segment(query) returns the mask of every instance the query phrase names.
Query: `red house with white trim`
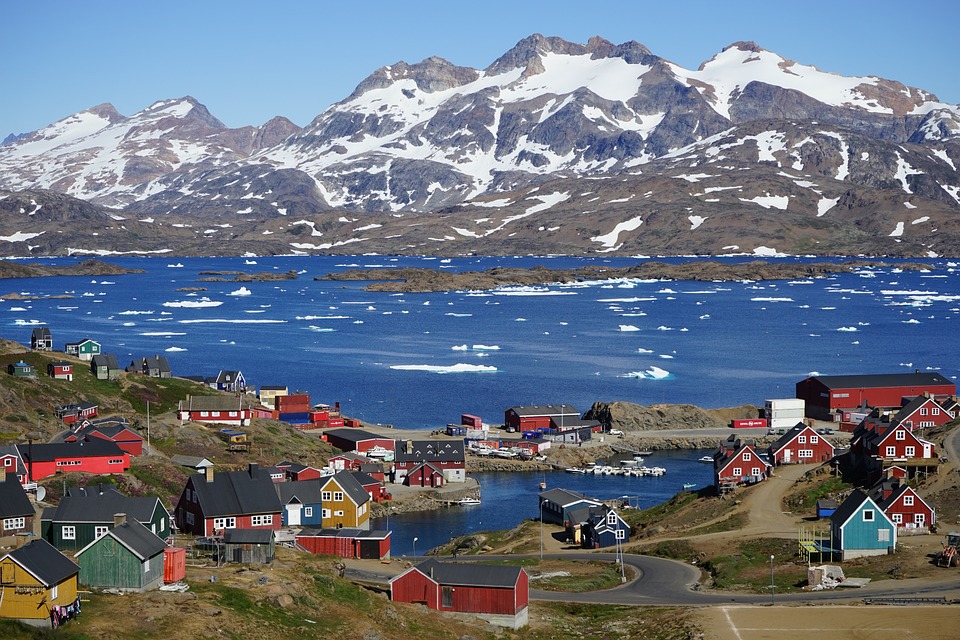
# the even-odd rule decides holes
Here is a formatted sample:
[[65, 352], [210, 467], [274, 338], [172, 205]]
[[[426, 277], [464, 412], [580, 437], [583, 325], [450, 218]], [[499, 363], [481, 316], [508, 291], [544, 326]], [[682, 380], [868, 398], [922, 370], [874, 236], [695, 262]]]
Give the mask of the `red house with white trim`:
[[927, 394], [907, 400], [901, 410], [893, 417], [892, 421], [902, 424], [911, 431], [920, 430], [942, 425], [954, 419], [950, 412], [944, 409], [936, 399]]
[[113, 420], [105, 420], [94, 423], [89, 423], [64, 438], [64, 442], [75, 442], [81, 440], [88, 442], [93, 438], [97, 438], [115, 443], [119, 448], [133, 456], [140, 456], [143, 452], [144, 438], [138, 433], [130, 428], [125, 421]]
[[524, 569], [520, 567], [486, 565], [474, 563], [441, 562], [430, 558], [390, 580], [391, 600], [395, 602], [418, 603], [435, 610], [468, 613], [478, 616], [493, 624], [519, 629], [528, 623], [529, 579]]
[[865, 422], [864, 428], [855, 432], [850, 446], [868, 457], [887, 460], [936, 459], [936, 448], [934, 444], [921, 438], [901, 424], [892, 424], [871, 429]]
[[762, 481], [769, 474], [770, 466], [756, 451], [752, 443], [743, 444], [738, 438], [732, 442], [732, 446], [722, 445], [714, 457], [714, 475], [715, 485], [718, 486], [722, 483], [754, 483]]
[[250, 463], [245, 471], [215, 473], [212, 467], [207, 468], [203, 474], [198, 473], [189, 477], [175, 509], [174, 516], [178, 528], [182, 531], [198, 535], [208, 536], [221, 534], [228, 529], [260, 529], [279, 530], [282, 526], [282, 507], [273, 482], [268, 474], [262, 471], [257, 464]]
[[178, 417], [181, 422], [192, 421], [213, 424], [223, 424], [235, 426], [249, 426], [252, 415], [251, 406], [245, 399], [224, 395], [215, 396], [189, 396], [179, 402]]
[[355, 452], [361, 454], [365, 454], [375, 449], [390, 452], [394, 452], [394, 440], [386, 437], [357, 428], [344, 427], [326, 430], [320, 438], [344, 452]]
[[101, 475], [123, 473], [130, 468], [130, 454], [118, 447], [116, 443], [96, 438], [89, 441], [81, 441], [70, 443], [16, 445], [28, 475], [29, 481], [36, 481], [59, 473], [80, 472]]
[[869, 494], [881, 509], [897, 526], [898, 534], [926, 534], [935, 523], [935, 510], [920, 497], [915, 490], [900, 479], [883, 479], [871, 488]]
[[73, 381], [73, 367], [72, 363], [66, 362], [52, 362], [48, 364], [47, 371], [48, 375], [53, 378], [69, 381]]
[[824, 462], [832, 459], [834, 455], [834, 446], [820, 434], [810, 427], [801, 423], [794, 426], [768, 448], [769, 459], [773, 464], [816, 463]]

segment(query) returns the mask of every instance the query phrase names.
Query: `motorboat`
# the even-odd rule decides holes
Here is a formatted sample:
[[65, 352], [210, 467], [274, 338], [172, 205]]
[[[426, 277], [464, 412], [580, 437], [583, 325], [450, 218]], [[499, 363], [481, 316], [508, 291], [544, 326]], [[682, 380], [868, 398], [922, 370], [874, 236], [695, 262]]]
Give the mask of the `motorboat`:
[[584, 474], [587, 473], [585, 469], [578, 467], [571, 467], [564, 470], [568, 473]]
[[696, 485], [696, 483], [684, 483], [682, 486], [684, 490], [693, 489]]
[[704, 463], [709, 463], [713, 464], [714, 460], [712, 456], [703, 456], [697, 460], [699, 461], [697, 462]]
[[464, 497], [457, 501], [457, 504], [466, 506], [473, 505], [477, 505], [481, 504], [481, 499], [474, 497], [468, 496]]

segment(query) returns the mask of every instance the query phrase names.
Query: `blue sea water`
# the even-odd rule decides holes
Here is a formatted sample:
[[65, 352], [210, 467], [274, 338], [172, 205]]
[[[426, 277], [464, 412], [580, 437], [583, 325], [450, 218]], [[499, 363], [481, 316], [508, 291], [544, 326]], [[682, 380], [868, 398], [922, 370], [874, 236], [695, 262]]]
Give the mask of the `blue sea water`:
[[[828, 375], [935, 370], [954, 380], [959, 370], [953, 346], [960, 316], [960, 270], [955, 262], [930, 259], [930, 273], [872, 268], [825, 278], [767, 282], [605, 281], [495, 291], [398, 294], [364, 292], [361, 282], [313, 281], [313, 277], [350, 268], [421, 266], [462, 271], [500, 266], [565, 268], [592, 264], [618, 266], [638, 263], [639, 259], [519, 258], [405, 258], [357, 256], [351, 257], [193, 258], [111, 258], [109, 262], [144, 269], [145, 273], [111, 277], [51, 277], [3, 281], [7, 291], [41, 299], [0, 301], [2, 337], [28, 344], [32, 327], [49, 326], [57, 349], [84, 338], [95, 339], [123, 365], [147, 355], [165, 354], [175, 375], [215, 375], [220, 369], [241, 370], [252, 386], [279, 385], [309, 392], [314, 403], [339, 401], [346, 415], [401, 428], [439, 428], [467, 412], [499, 425], [505, 409], [515, 405], [569, 403], [584, 412], [596, 401], [623, 400], [638, 403], [689, 403], [711, 408], [794, 396], [795, 384], [812, 372]], [[481, 475], [484, 503], [477, 507], [398, 517], [394, 524], [394, 554], [412, 553], [414, 536], [421, 552], [460, 533], [510, 527], [535, 514], [538, 479], [529, 474]], [[560, 474], [544, 478], [550, 487], [562, 486], [602, 498], [638, 494], [641, 507], [656, 504], [673, 495], [684, 482], [709, 483], [709, 467], [695, 463], [698, 452], [678, 452], [649, 463], [669, 468], [664, 478], [598, 478]], [[300, 272], [298, 280], [254, 283], [198, 282], [200, 271], [292, 271]], [[205, 287], [201, 292], [179, 291], [189, 287]]]

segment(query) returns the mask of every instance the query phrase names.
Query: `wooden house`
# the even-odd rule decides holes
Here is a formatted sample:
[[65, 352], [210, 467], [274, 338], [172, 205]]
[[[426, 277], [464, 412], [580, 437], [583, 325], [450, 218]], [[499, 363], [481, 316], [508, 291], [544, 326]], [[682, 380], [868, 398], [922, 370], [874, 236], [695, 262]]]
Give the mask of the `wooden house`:
[[91, 361], [94, 356], [101, 354], [101, 344], [91, 339], [84, 339], [78, 342], [65, 344], [65, 354], [74, 356], [84, 361]]
[[281, 505], [273, 481], [265, 474], [261, 474], [258, 464], [250, 463], [247, 470], [215, 473], [212, 467], [206, 469], [204, 474], [195, 474], [189, 477], [175, 508], [175, 521], [179, 530], [196, 535], [211, 536], [236, 528], [276, 530], [281, 528]]
[[223, 424], [235, 426], [249, 426], [252, 414], [250, 405], [242, 398], [221, 395], [215, 396], [196, 396], [190, 395], [184, 400], [179, 401], [178, 412], [178, 417], [181, 422], [192, 421], [210, 424]]
[[834, 446], [825, 438], [811, 427], [800, 423], [790, 429], [768, 448], [768, 459], [774, 464], [813, 463], [819, 463], [831, 460], [834, 455]]
[[181, 466], [192, 469], [196, 473], [204, 473], [206, 468], [211, 468], [215, 465], [211, 461], [206, 458], [197, 456], [178, 455], [174, 455], [169, 459], [173, 462]]
[[369, 506], [371, 502], [370, 496], [356, 479], [351, 472], [343, 471], [320, 479], [322, 510], [322, 528], [352, 528], [369, 529]]
[[80, 584], [89, 587], [137, 592], [158, 588], [163, 583], [165, 542], [137, 521], [126, 521], [125, 514], [116, 514], [113, 527], [78, 551], [74, 557], [80, 568], [79, 579]]
[[39, 327], [32, 330], [30, 342], [30, 348], [35, 351], [53, 351], [53, 342], [50, 330], [46, 327]]
[[156, 355], [152, 357], [143, 357], [141, 364], [141, 373], [150, 377], [159, 378], [171, 378], [171, 369], [166, 357]]
[[485, 565], [474, 563], [462, 563], [440, 562], [433, 558], [415, 566], [390, 580], [391, 600], [396, 602], [417, 603], [436, 610], [473, 614], [494, 624], [519, 630], [528, 623], [529, 579], [524, 569], [519, 567]]
[[352, 471], [351, 473], [357, 481], [370, 496], [371, 500], [375, 503], [379, 503], [386, 499], [388, 494], [384, 485], [383, 481], [376, 478], [362, 471]]
[[289, 481], [305, 481], [320, 478], [322, 474], [321, 470], [298, 463], [291, 462], [281, 467], [280, 464], [275, 465], [282, 470]]
[[393, 439], [381, 436], [377, 434], [356, 428], [343, 427], [328, 430], [323, 433], [321, 439], [344, 452], [353, 452], [370, 457], [367, 453], [377, 450], [383, 450], [390, 453], [389, 458], [393, 457], [395, 443]]
[[570, 511], [571, 528], [570, 532], [574, 543], [588, 549], [594, 549], [614, 546], [628, 542], [630, 527], [612, 508], [606, 505], [596, 506], [585, 505]]
[[540, 512], [543, 522], [559, 524], [571, 530], [574, 522], [572, 512], [581, 507], [602, 507], [602, 502], [562, 488], [557, 488], [545, 491], [538, 494]]
[[390, 558], [390, 549], [391, 535], [390, 531], [382, 530], [370, 531], [355, 528], [303, 529], [295, 537], [298, 544], [312, 553], [337, 556], [347, 558], [384, 560]]
[[222, 391], [245, 393], [247, 387], [245, 379], [241, 371], [230, 371], [220, 370], [214, 382], [215, 388]]
[[275, 484], [275, 488], [282, 507], [282, 526], [287, 527], [297, 527], [302, 526], [319, 527], [323, 526], [323, 506], [321, 496], [321, 481], [317, 478], [312, 480], [284, 482]]
[[[394, 474], [392, 481], [397, 484], [410, 484], [406, 476], [411, 473], [419, 474], [419, 479], [414, 483], [423, 486], [440, 486], [450, 483], [461, 483], [465, 481], [466, 472], [465, 443], [461, 438], [452, 440], [397, 440], [394, 445]], [[430, 477], [434, 475], [432, 470], [437, 470], [444, 479], [440, 485]], [[432, 469], [423, 467], [428, 463]]]
[[894, 421], [902, 424], [911, 431], [940, 426], [954, 419], [950, 411], [944, 408], [937, 399], [928, 392], [911, 399], [905, 398], [903, 407], [894, 415]]
[[[35, 513], [34, 507], [15, 473], [8, 474], [4, 467], [0, 467], [0, 540], [22, 533], [33, 534]], [[9, 546], [10, 539], [4, 541]]]
[[230, 563], [259, 564], [269, 564], [273, 562], [275, 555], [275, 544], [273, 531], [268, 529], [252, 529], [236, 528], [226, 530], [223, 535], [224, 551], [224, 561]]
[[97, 379], [104, 380], [118, 380], [120, 377], [121, 369], [114, 354], [97, 354], [91, 360], [91, 370]]
[[956, 393], [956, 385], [939, 373], [917, 373], [878, 374], [871, 375], [811, 376], [796, 384], [796, 397], [805, 400], [806, 416], [823, 420], [839, 420], [844, 411], [855, 410], [860, 407], [900, 407], [902, 397], [913, 397], [928, 392], [934, 395], [952, 395]]
[[752, 442], [744, 442], [736, 437], [721, 446], [714, 456], [714, 484], [719, 487], [723, 483], [746, 483], [750, 484], [759, 482], [766, 478], [771, 466], [757, 453]]
[[[73, 617], [79, 612], [79, 605], [77, 579], [80, 567], [43, 539], [33, 539], [0, 558], [0, 593], [4, 594], [0, 602], [0, 618], [16, 620], [34, 626], [54, 628]], [[24, 536], [18, 536], [19, 543]]]
[[68, 362], [60, 361], [48, 363], [47, 370], [48, 376], [57, 379], [69, 381], [73, 381], [73, 364]]
[[54, 412], [58, 419], [68, 425], [73, 425], [98, 416], [99, 407], [96, 403], [84, 401], [76, 403], [56, 406]]
[[327, 466], [335, 471], [348, 470], [359, 470], [363, 464], [374, 463], [374, 459], [368, 457], [356, 452], [351, 451], [338, 454], [331, 456], [328, 460]]
[[60, 473], [81, 472], [99, 475], [123, 473], [130, 468], [130, 454], [124, 451], [116, 444], [97, 438], [88, 441], [80, 441], [72, 443], [56, 443], [25, 445], [16, 445], [27, 470], [31, 482]]
[[83, 548], [115, 526], [115, 515], [119, 513], [125, 514], [125, 519], [130, 522], [137, 522], [162, 540], [171, 536], [171, 518], [158, 497], [133, 497], [124, 495], [109, 485], [94, 486], [70, 488], [55, 508], [45, 509], [41, 517], [41, 536], [59, 549], [74, 551]]
[[21, 361], [7, 365], [8, 374], [18, 378], [36, 378], [37, 376], [35, 369], [31, 364]]
[[0, 469], [5, 478], [15, 478], [22, 485], [27, 483], [29, 479], [27, 470], [19, 453], [19, 449], [14, 445], [0, 445]]
[[893, 553], [897, 543], [897, 526], [884, 513], [878, 504], [865, 493], [855, 489], [839, 506], [835, 512], [830, 516], [831, 538], [840, 551], [842, 560]]
[[931, 506], [911, 487], [904, 480], [893, 478], [880, 480], [868, 492], [870, 496], [883, 512], [896, 526], [899, 535], [928, 534], [936, 522], [936, 510]]
[[63, 442], [70, 442], [83, 441], [88, 442], [95, 438], [115, 443], [122, 450], [133, 456], [140, 456], [143, 452], [144, 438], [130, 427], [126, 420], [122, 419], [108, 419], [92, 422], [84, 421], [83, 425], [63, 438]]

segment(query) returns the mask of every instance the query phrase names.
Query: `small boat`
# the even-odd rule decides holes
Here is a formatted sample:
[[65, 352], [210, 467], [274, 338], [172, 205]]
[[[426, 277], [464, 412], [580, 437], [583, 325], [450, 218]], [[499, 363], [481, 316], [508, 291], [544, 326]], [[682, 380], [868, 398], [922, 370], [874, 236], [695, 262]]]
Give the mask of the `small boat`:
[[567, 468], [564, 470], [568, 473], [585, 474], [587, 470], [577, 467], [569, 467], [571, 468]]
[[544, 480], [539, 483], [539, 487], [541, 491], [546, 490], [547, 486], [547, 484]]
[[640, 451], [636, 453], [636, 456], [644, 457], [648, 457], [654, 454], [653, 453], [652, 451]]
[[697, 462], [706, 463], [713, 463], [714, 461], [713, 457], [711, 456], [703, 456], [697, 460], [699, 461]]
[[684, 483], [682, 486], [684, 490], [687, 490], [695, 487], [697, 483]]
[[477, 505], [481, 504], [481, 500], [479, 498], [467, 496], [457, 501], [457, 504], [462, 505]]

